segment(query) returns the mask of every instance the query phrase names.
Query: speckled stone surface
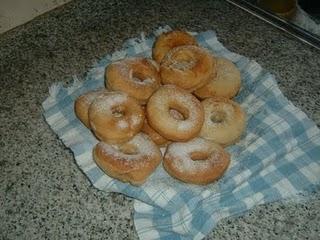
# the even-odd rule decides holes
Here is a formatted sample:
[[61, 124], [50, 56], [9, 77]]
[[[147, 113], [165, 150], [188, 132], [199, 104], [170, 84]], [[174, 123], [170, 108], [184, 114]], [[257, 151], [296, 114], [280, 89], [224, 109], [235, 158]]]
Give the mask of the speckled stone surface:
[[[125, 39], [137, 36], [142, 31], [147, 33], [159, 26], [168, 24], [173, 27], [197, 31], [216, 29], [219, 38], [225, 46], [234, 51], [254, 59], [276, 76], [282, 91], [297, 106], [306, 112], [310, 118], [320, 126], [320, 53], [257, 19], [223, 1], [180, 1], [176, 0], [164, 1], [123, 1], [111, 0], [105, 1], [81, 0], [70, 3], [0, 36], [0, 203], [0, 239], [137, 239], [132, 220], [132, 200], [120, 194], [106, 194], [93, 188], [76, 165], [71, 152], [60, 142], [42, 118], [41, 102], [48, 96], [48, 88], [53, 82], [62, 81], [69, 85], [72, 74], [82, 77], [90, 66], [101, 57], [119, 48]], [[318, 192], [313, 199], [303, 203], [276, 203], [258, 207], [242, 217], [223, 220], [206, 239], [320, 239], [320, 197]]]

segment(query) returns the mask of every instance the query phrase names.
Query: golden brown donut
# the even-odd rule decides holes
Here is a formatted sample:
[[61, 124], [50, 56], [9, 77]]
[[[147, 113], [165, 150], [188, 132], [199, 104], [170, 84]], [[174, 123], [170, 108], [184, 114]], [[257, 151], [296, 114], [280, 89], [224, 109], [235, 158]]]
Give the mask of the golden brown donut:
[[163, 165], [166, 171], [173, 177], [187, 183], [202, 185], [211, 183], [221, 177], [227, 168], [230, 162], [230, 155], [220, 146], [210, 141], [200, 138], [195, 138], [187, 142], [174, 142], [169, 145], [164, 156]]
[[[170, 141], [162, 136], [149, 125], [147, 118], [145, 118], [145, 121], [141, 131], [148, 135], [157, 145], [161, 146], [165, 146], [170, 143]], [[169, 112], [172, 117], [178, 120], [183, 120], [184, 118], [182, 114], [177, 111], [171, 108]]]
[[160, 73], [163, 84], [171, 84], [176, 85], [190, 92], [191, 92], [207, 84], [209, 81], [216, 73], [215, 61], [214, 57], [202, 48], [195, 46], [183, 46], [177, 47], [169, 51], [161, 63], [160, 68]]
[[139, 133], [128, 142], [121, 145], [112, 145], [102, 142], [98, 143], [93, 150], [93, 157], [98, 166], [108, 175], [123, 182], [128, 182], [134, 185], [140, 185], [144, 183], [149, 176], [154, 171], [161, 161], [162, 157], [160, 150], [145, 134]]
[[[166, 146], [169, 142], [170, 141], [166, 139], [157, 132], [150, 126], [146, 117], [145, 118], [144, 123], [142, 128], [141, 131], [142, 132], [146, 134], [150, 137], [153, 142], [159, 146]], [[142, 106], [143, 109], [145, 113], [145, 117], [146, 115], [146, 106]]]
[[[174, 85], [163, 85], [151, 97], [147, 105], [147, 115], [148, 121], [152, 128], [156, 130], [159, 134], [167, 139], [175, 141], [186, 141], [196, 136], [199, 132], [203, 124], [204, 116], [203, 108], [199, 100], [194, 96], [188, 92]], [[172, 109], [180, 113], [185, 118], [181, 120], [174, 116], [170, 112]]]
[[165, 138], [162, 136], [149, 125], [147, 118], [145, 118], [144, 124], [141, 131], [149, 136], [154, 143], [160, 146], [164, 146], [169, 143], [169, 140]]
[[109, 92], [100, 96], [99, 96], [94, 100], [90, 106], [89, 111], [89, 119], [91, 128], [97, 138], [108, 143], [121, 143], [125, 142], [129, 140], [140, 131], [143, 125], [144, 119], [144, 112], [138, 102], [133, 98], [122, 92]]
[[144, 58], [128, 58], [114, 62], [107, 66], [106, 71], [106, 86], [111, 90], [122, 91], [135, 98], [142, 104], [146, 103], [148, 99], [152, 94], [160, 85], [161, 79], [160, 81], [159, 69], [157, 65], [153, 60]]
[[94, 100], [95, 98], [104, 93], [108, 91], [105, 89], [100, 89], [98, 90], [93, 90], [85, 93], [78, 97], [75, 102], [74, 107], [75, 113], [76, 115], [83, 124], [88, 128], [90, 128], [90, 125], [88, 117], [88, 111], [91, 104]]
[[205, 115], [205, 119], [199, 136], [225, 146], [235, 143], [239, 138], [244, 130], [246, 125], [246, 114], [242, 109], [239, 104], [229, 99], [215, 97], [217, 98], [208, 98], [202, 101], [201, 104], [203, 106]]
[[160, 63], [168, 52], [172, 49], [179, 46], [188, 45], [198, 45], [196, 39], [192, 36], [186, 32], [182, 31], [169, 31], [171, 32], [164, 33], [157, 37], [153, 46], [152, 52], [152, 56], [155, 61], [160, 64]]
[[197, 96], [202, 99], [204, 98], [217, 96], [218, 97], [233, 98], [238, 92], [240, 88], [241, 83], [241, 79], [240, 72], [236, 66], [229, 60], [224, 58], [218, 57], [217, 60], [217, 67], [216, 65], [217, 72], [216, 76], [211, 79], [208, 84], [198, 89], [193, 93]]

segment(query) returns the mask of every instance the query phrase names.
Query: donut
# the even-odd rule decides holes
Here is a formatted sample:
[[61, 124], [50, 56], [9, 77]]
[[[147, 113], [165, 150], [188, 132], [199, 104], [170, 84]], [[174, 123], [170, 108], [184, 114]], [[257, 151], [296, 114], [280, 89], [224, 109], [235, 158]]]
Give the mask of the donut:
[[[148, 122], [147, 118], [145, 118], [145, 121], [141, 131], [148, 135], [154, 143], [155, 143], [159, 146], [166, 146], [170, 141], [162, 136], [156, 131], [152, 128]], [[184, 118], [182, 114], [177, 111], [173, 109], [170, 109], [169, 112], [172, 117], [178, 120], [183, 120]]]
[[215, 61], [214, 57], [205, 50], [199, 47], [189, 45], [191, 46], [180, 46], [170, 50], [161, 63], [160, 68], [160, 73], [163, 84], [171, 84], [176, 85], [190, 92], [191, 92], [207, 84], [209, 81], [216, 73]]
[[97, 90], [93, 90], [85, 93], [79, 96], [76, 100], [74, 104], [74, 110], [76, 115], [81, 122], [88, 128], [90, 128], [90, 125], [88, 117], [88, 111], [90, 106], [94, 99], [105, 92], [107, 92], [107, 90], [104, 90], [101, 89]]
[[162, 136], [152, 128], [149, 124], [147, 119], [145, 118], [144, 124], [141, 131], [149, 136], [151, 139], [155, 144], [160, 146], [164, 146], [169, 143], [169, 140], [165, 138]]
[[171, 32], [164, 33], [157, 37], [157, 38], [154, 43], [152, 51], [152, 56], [155, 61], [160, 64], [160, 63], [166, 54], [173, 48], [178, 47], [176, 46], [191, 45], [197, 45], [197, 42], [195, 38], [186, 32], [182, 31], [169, 31]]
[[153, 60], [144, 58], [127, 58], [112, 63], [107, 66], [105, 74], [106, 86], [109, 90], [122, 91], [135, 98], [142, 104], [145, 104], [154, 91], [157, 90], [161, 83], [159, 71], [159, 67]]
[[216, 67], [217, 71], [216, 76], [210, 80], [208, 84], [198, 89], [193, 93], [197, 96], [202, 99], [209, 97], [213, 97], [215, 96], [219, 97], [232, 98], [237, 94], [240, 88], [241, 83], [241, 79], [240, 72], [236, 66], [229, 60], [224, 58], [218, 57], [216, 61], [218, 66]]
[[216, 97], [214, 98], [208, 98], [202, 101], [201, 104], [203, 106], [204, 110], [205, 119], [199, 136], [225, 146], [235, 143], [240, 137], [245, 128], [246, 122], [246, 115], [242, 108], [241, 108], [239, 104], [229, 99]]
[[89, 120], [91, 128], [97, 138], [108, 143], [121, 143], [125, 142], [129, 140], [140, 131], [143, 125], [144, 119], [144, 112], [138, 102], [133, 98], [122, 92], [109, 92], [97, 97], [92, 103], [89, 108]]
[[[151, 97], [147, 105], [147, 118], [150, 126], [162, 136], [167, 139], [175, 141], [186, 141], [196, 136], [201, 129], [204, 119], [204, 113], [202, 105], [198, 99], [190, 93], [174, 85], [162, 85]], [[182, 120], [170, 113], [170, 110], [176, 110], [183, 118]]]
[[230, 155], [219, 145], [210, 141], [200, 138], [195, 138], [186, 142], [175, 142], [170, 144], [167, 149], [163, 161], [164, 169], [173, 177], [187, 183], [202, 185], [208, 184], [213, 182], [220, 178], [228, 167], [230, 162]]
[[127, 142], [121, 145], [112, 145], [104, 142], [100, 142], [93, 148], [93, 157], [97, 165], [109, 176], [124, 182], [128, 182], [134, 185], [142, 185], [156, 168], [162, 160], [162, 156], [159, 148], [143, 133], [139, 133], [133, 138]]

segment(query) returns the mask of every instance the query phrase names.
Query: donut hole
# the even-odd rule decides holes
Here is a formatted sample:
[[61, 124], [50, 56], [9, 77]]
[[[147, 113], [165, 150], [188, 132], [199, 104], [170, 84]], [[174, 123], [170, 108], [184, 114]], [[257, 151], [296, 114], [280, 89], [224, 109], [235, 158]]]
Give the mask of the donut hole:
[[169, 112], [170, 116], [177, 120], [186, 120], [186, 118], [183, 114], [176, 110], [172, 108], [168, 110], [170, 111]]
[[134, 80], [133, 81], [141, 83], [146, 82], [144, 83], [148, 82], [152, 82], [152, 77], [145, 74], [146, 73], [138, 70], [140, 69], [135, 69], [134, 72], [131, 68], [129, 75], [130, 79]]
[[125, 111], [124, 107], [120, 106], [115, 106], [117, 107], [113, 107], [111, 110], [112, 116], [116, 118], [121, 118], [125, 116]]
[[219, 124], [225, 121], [226, 116], [225, 112], [219, 111], [215, 112], [210, 116], [210, 118], [211, 122], [217, 124]]
[[187, 120], [189, 117], [189, 111], [187, 107], [179, 104], [175, 102], [171, 102], [170, 104], [169, 102], [169, 115], [176, 120], [181, 120], [179, 121]]
[[136, 72], [132, 72], [132, 73], [130, 77], [135, 81], [139, 82], [143, 82], [145, 78], [146, 77], [141, 74], [142, 73]]
[[203, 161], [207, 160], [210, 156], [211, 155], [207, 152], [201, 151], [196, 152], [198, 151], [194, 152], [193, 151], [190, 155], [190, 158], [194, 161]]

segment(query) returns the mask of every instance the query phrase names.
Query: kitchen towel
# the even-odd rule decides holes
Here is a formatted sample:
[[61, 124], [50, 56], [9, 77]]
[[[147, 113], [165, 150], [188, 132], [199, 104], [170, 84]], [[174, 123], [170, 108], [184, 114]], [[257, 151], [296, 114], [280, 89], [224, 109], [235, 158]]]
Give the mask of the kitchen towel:
[[207, 31], [199, 33], [193, 33], [200, 45], [215, 55], [224, 57], [234, 62], [241, 72], [242, 86], [235, 100], [241, 104], [247, 114], [247, 129], [237, 144], [227, 148], [231, 155], [231, 164], [223, 177], [218, 182], [204, 186], [197, 186], [180, 182], [170, 177], [160, 165], [145, 184], [139, 187], [132, 186], [109, 177], [94, 163], [92, 156], [92, 150], [97, 141], [93, 135], [76, 117], [74, 113], [74, 100], [81, 94], [104, 86], [104, 69], [111, 62], [125, 57], [136, 56], [142, 56], [151, 57], [152, 45], [156, 36], [162, 32], [170, 30], [169, 26], [159, 29], [146, 38], [143, 33], [140, 38], [130, 39], [124, 44], [123, 49], [101, 59], [88, 73], [84, 81], [75, 80], [73, 85], [66, 88], [60, 83], [55, 84], [49, 88], [50, 95], [43, 103], [44, 114], [46, 121], [67, 147], [71, 149], [74, 155], [76, 163], [96, 188], [106, 192], [118, 192], [134, 198], [134, 222], [138, 236], [142, 239], [201, 239], [212, 230], [219, 220], [228, 217], [239, 215], [257, 205], [284, 199], [292, 199], [302, 194], [306, 195], [319, 189], [320, 179], [320, 132], [316, 125], [300, 110], [284, 97], [280, 90], [274, 77], [253, 60], [229, 51], [218, 40], [214, 31]]

